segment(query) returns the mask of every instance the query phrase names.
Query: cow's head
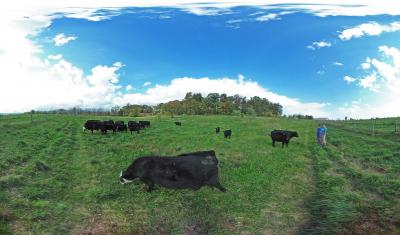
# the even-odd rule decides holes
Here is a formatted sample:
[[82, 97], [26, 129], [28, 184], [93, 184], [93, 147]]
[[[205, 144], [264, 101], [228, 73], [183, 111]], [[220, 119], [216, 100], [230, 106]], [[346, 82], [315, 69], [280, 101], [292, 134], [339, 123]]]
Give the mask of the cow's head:
[[119, 179], [120, 183], [123, 184], [129, 183], [133, 181], [136, 177], [133, 172], [133, 171], [129, 170], [131, 169], [129, 168], [125, 171], [121, 171]]
[[292, 136], [295, 137], [299, 137], [298, 133], [294, 131], [293, 133], [292, 131]]
[[144, 175], [147, 175], [149, 168], [149, 164], [151, 163], [147, 157], [142, 157], [135, 159], [133, 163], [124, 171], [121, 171], [119, 179], [120, 183], [124, 184], [132, 182], [134, 179], [138, 178], [142, 179]]

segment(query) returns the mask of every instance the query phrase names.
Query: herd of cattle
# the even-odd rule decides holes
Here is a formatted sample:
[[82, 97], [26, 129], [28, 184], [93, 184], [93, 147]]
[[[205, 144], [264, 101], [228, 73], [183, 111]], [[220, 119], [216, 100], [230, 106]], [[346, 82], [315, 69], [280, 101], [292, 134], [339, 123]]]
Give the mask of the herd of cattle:
[[[137, 158], [125, 171], [121, 171], [119, 181], [123, 184], [131, 182], [137, 178], [147, 185], [147, 191], [152, 191], [155, 185], [175, 189], [190, 189], [197, 190], [204, 186], [208, 186], [218, 189], [223, 192], [227, 190], [219, 183], [218, 166], [218, 160], [213, 149], [208, 151], [193, 152], [174, 156], [163, 157], [157, 156], [150, 156]], [[96, 130], [106, 135], [107, 131], [118, 132], [127, 132], [127, 131], [140, 133], [140, 130], [150, 127], [150, 121], [130, 121], [126, 124], [122, 121], [113, 121], [87, 120], [83, 126], [84, 131], [89, 130], [92, 132]], [[275, 142], [282, 142], [282, 149], [286, 144], [287, 148], [291, 138], [295, 137], [299, 137], [298, 133], [294, 131], [280, 130], [273, 130], [270, 135], [272, 140], [272, 146], [275, 146]], [[222, 131], [225, 138], [231, 138], [232, 134], [232, 129]], [[182, 122], [174, 122], [176, 126], [182, 126]], [[221, 127], [215, 129], [216, 134], [220, 133]]]
[[96, 120], [87, 120], [84, 125], [83, 130], [90, 130], [92, 134], [94, 130], [95, 131], [101, 131], [102, 134], [106, 134], [108, 130], [114, 132], [112, 133], [121, 132], [127, 132], [129, 128], [130, 133], [135, 132], [140, 133], [140, 130], [150, 126], [150, 121], [138, 121], [140, 122], [132, 121], [128, 121], [128, 122], [127, 126], [123, 121], [118, 121], [114, 122], [113, 120], [104, 121]]
[[[84, 125], [83, 131], [90, 130], [93, 135], [93, 131], [101, 131], [102, 134], [106, 134], [108, 130], [114, 133], [119, 132], [126, 132], [129, 130], [131, 134], [134, 132], [140, 133], [140, 130], [150, 127], [150, 121], [128, 121], [128, 124], [125, 124], [124, 121], [118, 121], [114, 122], [113, 120], [104, 121], [96, 120], [87, 120]], [[272, 146], [276, 147], [275, 146], [275, 142], [282, 142], [282, 149], [286, 144], [287, 148], [291, 138], [295, 137], [299, 137], [298, 133], [294, 131], [280, 130], [273, 130], [270, 135], [272, 140]], [[224, 137], [230, 139], [232, 135], [232, 131], [232, 129], [224, 130]], [[217, 126], [215, 130], [216, 134], [220, 133], [221, 128]], [[173, 122], [177, 126], [182, 126], [182, 122]]]

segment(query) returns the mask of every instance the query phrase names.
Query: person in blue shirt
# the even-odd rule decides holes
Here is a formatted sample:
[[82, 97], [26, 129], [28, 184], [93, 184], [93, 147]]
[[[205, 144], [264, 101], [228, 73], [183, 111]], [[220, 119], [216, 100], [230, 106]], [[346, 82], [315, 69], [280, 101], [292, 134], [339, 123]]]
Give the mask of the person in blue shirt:
[[317, 138], [318, 142], [321, 146], [325, 146], [326, 144], [326, 137], [327, 129], [325, 125], [321, 124], [320, 123], [317, 129]]

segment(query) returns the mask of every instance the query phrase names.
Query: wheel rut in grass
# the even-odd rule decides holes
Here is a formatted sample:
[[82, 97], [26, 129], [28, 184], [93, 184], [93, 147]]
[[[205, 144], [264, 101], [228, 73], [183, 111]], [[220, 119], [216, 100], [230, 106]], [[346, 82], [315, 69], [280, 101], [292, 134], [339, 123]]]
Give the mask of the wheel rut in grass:
[[[372, 136], [365, 139], [359, 138], [360, 133], [351, 133], [346, 130], [336, 130], [336, 128], [330, 128], [330, 139], [334, 144], [328, 143], [327, 147], [323, 149], [316, 145], [312, 150], [314, 170], [314, 176], [316, 184], [316, 190], [313, 197], [310, 199], [309, 208], [312, 216], [309, 222], [299, 230], [298, 234], [394, 234], [400, 227], [395, 221], [400, 219], [396, 215], [399, 211], [399, 189], [400, 187], [398, 179], [388, 179], [384, 174], [372, 173], [370, 171], [354, 166], [354, 160], [344, 153], [347, 151], [353, 151], [354, 158], [362, 162], [366, 154], [375, 152], [380, 150], [362, 148], [363, 154], [358, 157], [357, 145], [364, 146], [369, 146], [373, 141]], [[397, 147], [394, 142], [384, 143], [384, 144], [395, 150]], [[377, 143], [381, 143], [378, 138]], [[345, 136], [348, 138], [341, 138]]]

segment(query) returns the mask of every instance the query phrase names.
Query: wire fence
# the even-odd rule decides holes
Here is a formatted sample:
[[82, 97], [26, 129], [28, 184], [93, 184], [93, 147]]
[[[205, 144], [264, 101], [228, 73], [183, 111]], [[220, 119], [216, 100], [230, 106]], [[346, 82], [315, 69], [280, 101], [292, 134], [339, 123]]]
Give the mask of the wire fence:
[[360, 132], [372, 134], [386, 134], [391, 133], [396, 134], [400, 134], [400, 118], [392, 118], [388, 119], [380, 119], [364, 120], [360, 120], [354, 121], [356, 120], [344, 121], [327, 121], [326, 124], [343, 129], [351, 130], [356, 132]]

